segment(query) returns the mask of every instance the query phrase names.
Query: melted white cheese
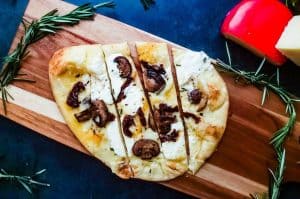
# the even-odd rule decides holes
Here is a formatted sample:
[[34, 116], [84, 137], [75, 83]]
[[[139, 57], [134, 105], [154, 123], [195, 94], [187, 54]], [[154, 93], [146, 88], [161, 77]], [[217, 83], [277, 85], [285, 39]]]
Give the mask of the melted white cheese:
[[[181, 121], [181, 120], [174, 123], [171, 124], [171, 128], [173, 131], [173, 129], [177, 131], [183, 131], [183, 125]], [[179, 116], [179, 114], [177, 114], [177, 119]]]
[[95, 75], [104, 74], [106, 73], [105, 65], [104, 61], [100, 55], [99, 56], [95, 56], [91, 57], [90, 58], [86, 60], [86, 65], [88, 72]]
[[157, 141], [159, 140], [158, 136], [159, 135], [150, 128], [147, 128], [143, 133], [143, 138], [146, 139], [151, 139]]
[[131, 115], [137, 114], [136, 113], [140, 106], [141, 108], [143, 104], [143, 99], [144, 95], [143, 91], [137, 86], [132, 83], [124, 90], [125, 97], [126, 95], [125, 99], [122, 100], [123, 108], [124, 113]]
[[91, 100], [94, 101], [97, 99], [101, 99], [107, 104], [113, 104], [113, 100], [111, 94], [109, 81], [107, 75], [106, 68], [103, 57], [101, 54], [87, 54], [89, 55], [86, 60], [86, 66], [88, 71], [91, 75]]
[[117, 99], [118, 96], [121, 90], [121, 87], [126, 80], [125, 78], [121, 78], [120, 75], [119, 70], [117, 67], [117, 63], [114, 62], [114, 59], [118, 56], [122, 56], [122, 54], [111, 54], [110, 56], [106, 57], [106, 61], [108, 68], [108, 70], [110, 77], [112, 88], [114, 98]]
[[162, 143], [162, 147], [161, 149], [164, 155], [167, 159], [172, 159], [170, 160], [178, 159], [182, 157], [185, 157], [186, 155], [185, 141], [184, 136], [182, 131], [181, 131], [178, 137], [176, 142], [172, 142], [172, 141]]
[[[162, 143], [162, 151], [166, 158], [169, 159], [178, 159], [182, 157], [185, 157], [186, 153], [185, 142], [183, 130], [183, 126], [181, 120], [179, 121], [171, 124], [171, 128], [173, 131], [173, 129], [179, 132], [179, 134], [176, 142], [172, 142], [172, 141]], [[177, 117], [179, 117], [178, 115]]]
[[127, 137], [128, 136], [124, 136], [125, 142], [128, 152], [128, 156], [132, 156], [133, 155], [132, 150], [132, 148], [135, 142], [135, 139]]
[[108, 123], [106, 127], [106, 134], [110, 142], [111, 147], [117, 155], [124, 157], [126, 156], [125, 150], [123, 146], [123, 145], [119, 131], [119, 126], [116, 118], [114, 121]]
[[178, 82], [180, 87], [182, 87], [186, 84], [190, 84], [193, 80], [194, 79], [201, 79], [201, 74], [205, 71], [210, 70], [213, 68], [210, 62], [210, 58], [203, 52], [199, 52], [187, 51], [187, 52], [177, 58], [176, 63], [177, 64], [176, 69]]
[[102, 99], [106, 104], [113, 104], [113, 100], [111, 94], [109, 81], [106, 75], [107, 74], [101, 74], [96, 77], [94, 76], [91, 77], [91, 100], [94, 101], [98, 99]]
[[[85, 85], [85, 89], [84, 91], [79, 93], [78, 98], [79, 101], [81, 102], [88, 98], [89, 98], [89, 97], [91, 93], [91, 85], [90, 80], [91, 78], [89, 74], [84, 74], [84, 75], [80, 77], [80, 81]], [[86, 109], [90, 106], [89, 105], [88, 103], [80, 103], [80, 107], [79, 108], [81, 111]]]

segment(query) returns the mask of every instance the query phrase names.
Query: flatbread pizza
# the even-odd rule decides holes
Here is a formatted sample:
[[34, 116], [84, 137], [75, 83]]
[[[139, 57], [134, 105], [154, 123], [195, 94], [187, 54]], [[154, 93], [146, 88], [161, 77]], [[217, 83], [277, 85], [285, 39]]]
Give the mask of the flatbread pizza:
[[49, 63], [49, 78], [55, 100], [68, 126], [85, 148], [93, 155], [111, 168], [112, 172], [124, 179], [135, 178], [151, 181], [163, 181], [173, 179], [187, 172], [196, 173], [206, 160], [215, 150], [225, 130], [229, 103], [228, 95], [225, 83], [211, 64], [211, 60], [205, 53], [173, 48], [171, 54], [166, 43], [140, 42], [135, 43], [137, 58], [134, 63], [128, 43], [124, 43], [101, 45], [86, 45], [63, 48], [55, 53]]

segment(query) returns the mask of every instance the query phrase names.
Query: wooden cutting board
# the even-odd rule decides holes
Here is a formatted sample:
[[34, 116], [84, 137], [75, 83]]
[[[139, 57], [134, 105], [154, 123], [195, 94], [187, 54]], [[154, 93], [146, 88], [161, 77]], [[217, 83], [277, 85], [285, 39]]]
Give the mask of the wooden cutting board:
[[[273, 132], [282, 126], [287, 119], [284, 113], [285, 108], [278, 98], [271, 94], [270, 99], [264, 107], [260, 107], [261, 91], [251, 86], [244, 86], [235, 84], [232, 78], [223, 74], [230, 93], [230, 109], [227, 128], [223, 139], [215, 153], [195, 176], [187, 175], [178, 178], [161, 184], [197, 197], [206, 198], [248, 198], [250, 193], [267, 191], [268, 178], [267, 168], [275, 166], [275, 155], [269, 144], [269, 140]], [[6, 117], [41, 134], [82, 152], [88, 153], [75, 138], [65, 123], [55, 104], [50, 88], [48, 78], [48, 62], [53, 53], [60, 48], [73, 45], [97, 43], [104, 44], [127, 41], [130, 43], [137, 40], [166, 42], [171, 46], [180, 46], [130, 26], [98, 14], [93, 21], [85, 21], [74, 27], [67, 28], [54, 36], [48, 36], [30, 47], [30, 56], [22, 64], [21, 72], [28, 74], [30, 79], [37, 80], [34, 84], [15, 82], [9, 89], [14, 99], [8, 106], [8, 113]], [[299, 118], [292, 136], [287, 140], [287, 161], [286, 180], [300, 181], [300, 165], [296, 163], [300, 158], [300, 146], [297, 140], [300, 135], [300, 123]], [[71, 10], [76, 6], [57, 0], [31, 0], [26, 10], [24, 17], [29, 20], [36, 19], [54, 8], [58, 8], [63, 13]], [[20, 25], [11, 48], [13, 50], [24, 32]], [[1, 106], [0, 114], [5, 115]]]

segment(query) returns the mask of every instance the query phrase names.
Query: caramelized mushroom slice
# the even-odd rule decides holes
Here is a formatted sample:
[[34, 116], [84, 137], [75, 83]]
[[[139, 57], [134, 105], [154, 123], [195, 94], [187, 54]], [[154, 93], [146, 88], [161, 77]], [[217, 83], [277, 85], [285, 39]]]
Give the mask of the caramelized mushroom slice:
[[115, 118], [116, 117], [112, 114], [108, 112], [108, 109], [104, 101], [102, 100], [97, 100], [93, 102], [92, 103], [92, 118], [94, 122], [95, 122], [97, 126], [102, 127], [106, 127], [104, 126], [108, 123], [107, 122], [113, 121]]
[[193, 90], [188, 93], [188, 97], [189, 101], [193, 104], [198, 104], [200, 102], [202, 95], [202, 94], [199, 89], [195, 89]]
[[74, 114], [75, 117], [78, 122], [83, 122], [87, 121], [92, 118], [92, 113], [91, 108], [89, 108], [81, 112]]
[[114, 62], [118, 64], [117, 66], [119, 70], [120, 77], [125, 78], [126, 78], [130, 77], [132, 70], [131, 65], [129, 61], [126, 57], [122, 56], [119, 56], [114, 59]]
[[145, 84], [145, 88], [150, 92], [156, 92], [162, 90], [166, 83], [162, 76], [159, 73], [152, 69], [146, 69], [143, 73], [143, 77]]
[[122, 126], [123, 132], [126, 136], [131, 137], [132, 137], [132, 133], [133, 134], [130, 130], [129, 128], [133, 125], [135, 125], [134, 118], [134, 117], [130, 115], [126, 115], [123, 120], [122, 122]]
[[128, 77], [124, 83], [123, 83], [121, 87], [120, 92], [118, 95], [117, 100], [116, 98], [116, 103], [118, 103], [122, 101], [122, 100], [126, 98], [126, 96], [124, 92], [126, 88], [130, 85], [133, 80], [133, 79], [129, 77], [129, 79]]
[[155, 109], [154, 112], [154, 119], [157, 125], [157, 126], [159, 133], [163, 134], [167, 134], [171, 129], [171, 124], [175, 122], [176, 120], [176, 116], [173, 116], [173, 113], [178, 111], [178, 107], [171, 107], [166, 104], [160, 104], [159, 107], [159, 109]]
[[133, 145], [132, 150], [133, 154], [138, 157], [139, 157], [144, 160], [148, 160], [159, 155], [160, 151], [160, 149], [159, 145], [156, 141], [149, 139], [140, 139]]
[[141, 107], [139, 107], [138, 111], [137, 109], [137, 114], [139, 117], [140, 121], [143, 126], [146, 126], [147, 122], [146, 124], [146, 120], [144, 114], [144, 113]]
[[200, 89], [195, 89], [189, 92], [188, 93], [188, 98], [192, 105], [193, 104], [198, 104], [198, 108], [197, 111], [201, 111], [202, 110], [206, 107], [208, 99], [207, 95], [199, 90]]
[[171, 141], [176, 142], [178, 135], [179, 135], [177, 131], [174, 129], [171, 133], [167, 134], [159, 134], [160, 141], [163, 143], [164, 142]]
[[191, 118], [196, 122], [194, 123], [199, 123], [201, 119], [201, 118], [194, 114], [189, 112], [183, 112], [183, 116], [186, 118]]
[[67, 105], [69, 105], [69, 106], [74, 108], [78, 108], [80, 104], [78, 97], [80, 92], [84, 90], [85, 90], [85, 84], [84, 86], [83, 82], [80, 81], [75, 84], [74, 85], [67, 98], [67, 102], [66, 100]]
[[166, 74], [166, 72], [163, 66], [163, 64], [157, 65], [151, 65], [148, 63], [144, 61], [141, 62], [141, 64], [145, 67], [143, 68], [150, 69], [151, 69], [159, 73], [160, 74]]
[[150, 128], [154, 131], [156, 131], [156, 129], [152, 115], [149, 113], [148, 118], [148, 124], [149, 128]]
[[171, 129], [171, 124], [176, 121], [176, 117], [169, 113], [163, 113], [158, 110], [155, 110], [154, 113], [154, 119], [156, 122], [158, 127], [159, 133], [165, 134], [169, 132]]

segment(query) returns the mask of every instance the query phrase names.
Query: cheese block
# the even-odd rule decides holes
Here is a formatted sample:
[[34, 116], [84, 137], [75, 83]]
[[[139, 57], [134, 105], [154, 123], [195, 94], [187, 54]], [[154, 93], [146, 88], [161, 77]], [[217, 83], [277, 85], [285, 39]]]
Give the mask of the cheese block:
[[162, 151], [166, 159], [176, 162], [183, 168], [187, 167], [187, 155], [183, 122], [180, 116], [178, 108], [177, 96], [168, 51], [167, 45], [163, 43], [136, 42], [136, 47], [143, 74], [143, 80], [146, 92], [148, 93], [157, 129], [159, 133], [162, 144]]
[[130, 166], [133, 172], [133, 177], [150, 181], [160, 181], [172, 179], [184, 173], [187, 170], [177, 165], [172, 161], [168, 161], [160, 150], [153, 156], [146, 157], [145, 155], [137, 154], [137, 148], [140, 143], [151, 143], [156, 144], [161, 149], [161, 143], [157, 132], [154, 131], [154, 127], [149, 124], [152, 117], [149, 105], [145, 95], [134, 63], [130, 55], [130, 51], [127, 43], [120, 43], [118, 44], [104, 45], [103, 48], [107, 65], [107, 69], [112, 87], [113, 95], [118, 111], [120, 118], [121, 127], [130, 162]]
[[289, 9], [281, 1], [275, 0], [243, 0], [238, 2], [234, 8], [229, 11], [225, 17], [222, 25], [221, 26], [221, 33], [228, 39], [233, 41], [249, 50], [258, 56], [266, 59], [273, 64], [279, 66], [285, 63], [287, 59], [274, 47], [279, 38], [284, 28], [293, 15]]
[[297, 65], [300, 66], [300, 16], [294, 16], [288, 23], [276, 45], [276, 47], [281, 53], [287, 57]]

